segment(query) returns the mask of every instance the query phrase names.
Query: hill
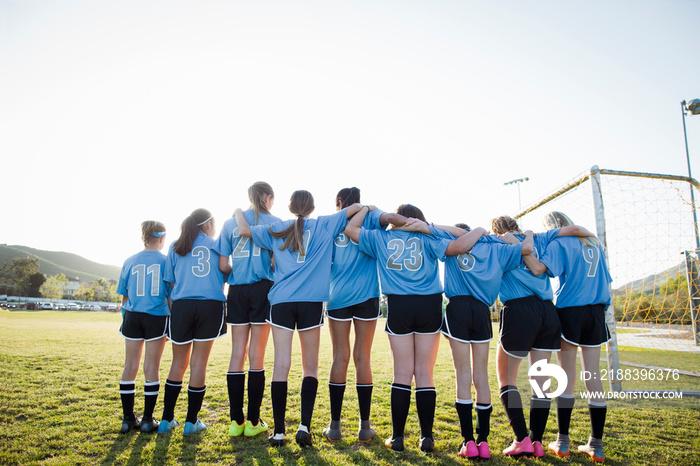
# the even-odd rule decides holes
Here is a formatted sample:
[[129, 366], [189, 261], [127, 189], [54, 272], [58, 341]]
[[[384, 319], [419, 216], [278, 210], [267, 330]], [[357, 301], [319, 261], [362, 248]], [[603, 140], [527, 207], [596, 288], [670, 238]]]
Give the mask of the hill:
[[68, 277], [77, 278], [82, 282], [91, 282], [99, 278], [118, 281], [120, 272], [120, 268], [116, 266], [100, 264], [89, 260], [75, 254], [65, 252], [49, 251], [35, 249], [25, 246], [0, 244], [0, 266], [6, 263], [11, 264], [14, 258], [21, 258], [30, 257], [39, 259], [39, 271], [47, 276], [51, 276], [62, 273]]
[[651, 293], [658, 287], [664, 284], [670, 279], [675, 278], [679, 275], [686, 275], [686, 267], [684, 262], [677, 265], [657, 274], [650, 275], [644, 278], [627, 283], [611, 291], [615, 295], [624, 294], [628, 292], [638, 292]]

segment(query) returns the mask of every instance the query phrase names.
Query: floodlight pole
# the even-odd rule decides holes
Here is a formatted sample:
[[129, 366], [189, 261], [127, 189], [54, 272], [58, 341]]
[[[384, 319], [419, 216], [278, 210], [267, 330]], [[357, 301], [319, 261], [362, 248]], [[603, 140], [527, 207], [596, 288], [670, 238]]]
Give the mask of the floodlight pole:
[[504, 183], [504, 185], [516, 184], [518, 188], [518, 193], [519, 207], [518, 211], [522, 210], [521, 209], [521, 201], [520, 188], [520, 184], [526, 181], [530, 181], [528, 177], [524, 177], [526, 178], [521, 178], [512, 180]]
[[[688, 177], [692, 179], [691, 169], [688, 146], [686, 124], [685, 120], [686, 114], [686, 102], [684, 99], [681, 103], [682, 117], [683, 125], [686, 156], [688, 172]], [[692, 185], [690, 185], [691, 202], [691, 206], [693, 215], [696, 249], [700, 249], [700, 237], [699, 233], [694, 195], [694, 190]]]
[[[696, 345], [700, 345], [700, 319], [698, 312], [700, 305], [700, 272], [698, 269], [698, 255], [700, 252], [700, 242], [694, 196], [694, 187], [690, 183], [691, 201], [691, 206], [693, 213], [694, 228], [696, 244], [696, 251], [685, 251], [686, 263], [689, 291], [689, 301], [694, 339]], [[688, 177], [692, 179], [685, 119], [687, 110], [694, 114], [698, 114], [698, 99], [692, 99], [690, 107], [684, 99], [681, 104], [685, 146], [688, 171]]]

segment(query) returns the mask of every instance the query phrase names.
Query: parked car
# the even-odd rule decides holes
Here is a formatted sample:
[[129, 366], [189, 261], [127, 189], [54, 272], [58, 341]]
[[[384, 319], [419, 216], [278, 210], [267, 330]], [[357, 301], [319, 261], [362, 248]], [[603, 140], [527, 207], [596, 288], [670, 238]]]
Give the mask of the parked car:
[[69, 310], [80, 310], [81, 308], [81, 307], [78, 303], [70, 302], [66, 304], [66, 309]]
[[44, 310], [53, 310], [54, 308], [53, 304], [51, 303], [42, 303], [39, 305], [39, 309]]
[[67, 308], [65, 304], [62, 303], [58, 303], [54, 305], [54, 309], [59, 310], [66, 310]]
[[35, 310], [39, 308], [39, 303], [31, 302], [26, 304], [26, 309], [29, 310]]
[[111, 304], [107, 306], [106, 310], [109, 312], [118, 312], [119, 310], [119, 306], [116, 304]]

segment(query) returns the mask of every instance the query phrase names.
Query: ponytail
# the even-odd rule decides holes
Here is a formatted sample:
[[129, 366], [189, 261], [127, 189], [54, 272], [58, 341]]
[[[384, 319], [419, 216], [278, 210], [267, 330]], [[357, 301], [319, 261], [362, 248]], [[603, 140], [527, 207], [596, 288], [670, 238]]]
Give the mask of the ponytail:
[[290, 212], [297, 216], [296, 220], [292, 224], [282, 231], [276, 232], [270, 228], [270, 234], [277, 239], [284, 239], [284, 244], [278, 249], [283, 250], [291, 248], [292, 253], [299, 252], [301, 256], [306, 254], [303, 243], [304, 221], [304, 217], [309, 216], [315, 207], [313, 196], [308, 191], [300, 190], [294, 192], [291, 197], [289, 208]]
[[271, 186], [265, 182], [260, 181], [256, 182], [248, 188], [248, 195], [255, 214], [254, 224], [257, 225], [260, 212], [267, 214], [271, 214], [270, 213], [265, 202], [267, 196], [274, 196], [274, 192]]
[[180, 236], [173, 244], [174, 251], [181, 256], [185, 256], [191, 252], [194, 242], [201, 230], [204, 231], [204, 225], [213, 218], [208, 210], [200, 208], [192, 212], [182, 223]]
[[356, 203], [360, 203], [360, 190], [356, 187], [352, 187], [350, 188], [344, 188], [339, 191], [336, 197], [336, 207], [345, 208], [351, 205]]
[[495, 235], [501, 235], [509, 232], [516, 233], [522, 235], [520, 228], [516, 220], [509, 216], [505, 216], [497, 217], [491, 220], [491, 229]]

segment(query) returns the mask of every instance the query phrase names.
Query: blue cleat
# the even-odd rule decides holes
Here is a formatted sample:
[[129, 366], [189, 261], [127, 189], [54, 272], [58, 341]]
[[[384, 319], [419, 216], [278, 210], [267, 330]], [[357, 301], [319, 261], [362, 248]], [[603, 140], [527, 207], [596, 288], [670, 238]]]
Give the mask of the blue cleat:
[[159, 434], [164, 434], [169, 433], [176, 427], [180, 425], [178, 421], [175, 418], [171, 421], [161, 420], [159, 424], [158, 431]]
[[194, 424], [190, 422], [186, 422], [183, 431], [183, 435], [189, 435], [197, 433], [203, 431], [208, 428], [208, 425], [202, 422], [202, 421], [198, 419]]

